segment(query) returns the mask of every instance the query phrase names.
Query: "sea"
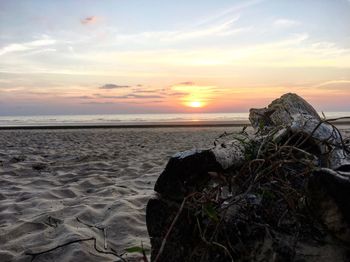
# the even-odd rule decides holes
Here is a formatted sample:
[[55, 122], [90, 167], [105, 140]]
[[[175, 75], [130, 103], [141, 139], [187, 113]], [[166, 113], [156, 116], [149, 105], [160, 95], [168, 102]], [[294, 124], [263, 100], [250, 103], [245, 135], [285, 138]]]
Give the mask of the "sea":
[[[0, 116], [0, 127], [11, 127], [34, 126], [97, 126], [101, 125], [101, 126], [146, 125], [155, 125], [198, 124], [204, 124], [208, 123], [212, 124], [221, 123], [248, 123], [249, 113], [181, 113], [183, 114], [176, 113], [172, 114], [107, 114], [85, 115], [46, 115], [24, 116]], [[350, 112], [327, 112], [325, 114], [326, 118], [337, 118], [350, 116]]]

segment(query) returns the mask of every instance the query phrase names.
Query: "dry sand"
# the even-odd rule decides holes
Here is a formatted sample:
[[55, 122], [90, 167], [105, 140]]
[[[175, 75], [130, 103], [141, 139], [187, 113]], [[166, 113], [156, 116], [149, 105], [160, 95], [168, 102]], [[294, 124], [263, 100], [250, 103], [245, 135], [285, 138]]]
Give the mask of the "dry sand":
[[[140, 246], [142, 240], [146, 248], [150, 247], [145, 222], [145, 206], [153, 191], [154, 183], [170, 157], [178, 151], [211, 146], [216, 137], [226, 131], [230, 132], [242, 129], [238, 127], [188, 128], [87, 129], [47, 130], [14, 130], [0, 131], [0, 261], [31, 261], [32, 257], [25, 253], [45, 251], [73, 240], [96, 237], [98, 249], [103, 249], [104, 245], [103, 231], [88, 225], [105, 228], [107, 236], [107, 249], [112, 248], [122, 254], [125, 247]], [[93, 241], [86, 241], [65, 246], [35, 257], [34, 261], [119, 261], [115, 256], [100, 254], [94, 250]], [[130, 261], [141, 261], [134, 255], [123, 256]], [[78, 222], [77, 217], [82, 223]]]
[[[105, 245], [103, 231], [89, 225], [105, 228], [107, 249], [112, 248], [122, 254], [125, 247], [140, 246], [141, 242], [149, 249], [149, 241], [145, 223], [145, 207], [148, 200], [152, 195], [155, 181], [165, 166], [170, 156], [179, 151], [212, 146], [214, 139], [225, 131], [229, 132], [242, 130], [240, 127], [193, 128], [178, 128], [71, 129], [63, 130], [14, 130], [0, 131], [0, 261], [31, 261], [33, 257], [25, 253], [45, 251], [76, 239], [97, 238], [97, 248], [102, 249]], [[35, 257], [34, 261], [119, 261], [115, 256], [101, 254], [95, 251], [93, 241], [86, 241], [65, 246]], [[140, 261], [139, 256], [129, 254], [124, 257], [131, 261]], [[349, 126], [342, 126], [341, 129], [349, 130]]]

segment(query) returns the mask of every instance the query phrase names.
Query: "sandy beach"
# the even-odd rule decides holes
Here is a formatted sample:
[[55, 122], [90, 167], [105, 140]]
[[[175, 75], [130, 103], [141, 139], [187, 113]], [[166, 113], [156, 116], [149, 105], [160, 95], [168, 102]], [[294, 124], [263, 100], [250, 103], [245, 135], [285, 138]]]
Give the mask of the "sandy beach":
[[[241, 127], [188, 128], [81, 129], [53, 130], [4, 130], [0, 132], [0, 247], [1, 261], [31, 261], [33, 257], [25, 254], [41, 252], [78, 239], [87, 239], [93, 237], [97, 239], [97, 247], [102, 251], [106, 245], [108, 250], [113, 249], [119, 254], [125, 253], [123, 249], [134, 246], [140, 246], [142, 241], [145, 247], [149, 249], [149, 241], [145, 223], [145, 206], [153, 191], [154, 183], [167, 162], [168, 158], [176, 152], [193, 148], [211, 147], [215, 138], [224, 132], [240, 131]], [[93, 240], [65, 246], [35, 257], [34, 261], [119, 261], [115, 256], [102, 254], [95, 251]], [[140, 261], [134, 253], [122, 256], [130, 261]], [[106, 243], [104, 238], [103, 227], [106, 233]]]
[[[170, 128], [69, 129], [63, 130], [0, 130], [0, 246], [1, 261], [34, 261], [65, 261], [120, 261], [116, 256], [98, 253], [95, 249], [93, 240], [74, 243], [34, 257], [27, 254], [46, 251], [72, 241], [84, 239], [96, 238], [98, 250], [114, 250], [119, 254], [125, 253], [124, 249], [133, 246], [140, 246], [142, 241], [146, 249], [150, 246], [145, 223], [145, 205], [153, 193], [154, 183], [170, 157], [176, 152], [194, 148], [204, 148], [212, 146], [214, 139], [224, 132], [235, 132], [241, 130], [241, 127], [198, 127]], [[124, 254], [123, 257], [129, 261], [140, 261], [140, 256], [135, 254]], [[341, 130], [348, 134], [348, 126], [340, 126]]]
[[[337, 255], [326, 255], [334, 260], [344, 255], [350, 261], [350, 149], [350, 0], [328, 1], [229, 0], [225, 1], [90, 1], [0, 0], [0, 262], [87, 262], [91, 261], [152, 262], [192, 262], [253, 261], [287, 261], [325, 262], [316, 257], [334, 249]], [[306, 239], [322, 243], [300, 253], [298, 244]], [[225, 137], [221, 134], [238, 134], [242, 129], [246, 130], [238, 136]], [[343, 132], [343, 139], [334, 126]]]

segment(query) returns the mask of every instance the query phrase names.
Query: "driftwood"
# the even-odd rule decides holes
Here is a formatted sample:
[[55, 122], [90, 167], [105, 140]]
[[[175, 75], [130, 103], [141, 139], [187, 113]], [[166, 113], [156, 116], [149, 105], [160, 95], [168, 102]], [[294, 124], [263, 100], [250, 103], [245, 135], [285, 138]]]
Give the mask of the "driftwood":
[[208, 150], [191, 150], [175, 154], [169, 161], [165, 169], [161, 174], [158, 179], [155, 186], [155, 191], [170, 199], [177, 200], [182, 200], [187, 195], [193, 192], [201, 190], [201, 186], [205, 186], [210, 179], [211, 179], [210, 172], [222, 172], [226, 169], [239, 166], [243, 163], [244, 159], [245, 149], [241, 142], [237, 140], [232, 140], [218, 145]]
[[271, 103], [267, 108], [250, 110], [250, 121], [256, 133], [252, 135], [242, 132], [210, 149], [186, 151], [173, 156], [156, 182], [155, 189], [157, 195], [148, 201], [146, 219], [152, 247], [151, 261], [215, 261], [349, 261], [350, 257], [350, 178], [350, 163], [349, 150], [339, 131], [331, 122], [320, 118], [311, 105], [295, 94], [286, 94]]
[[252, 124], [255, 129], [262, 127], [265, 131], [271, 129], [271, 128], [282, 127], [284, 131], [288, 130], [291, 132], [284, 132], [284, 135], [290, 135], [290, 133], [304, 135], [305, 139], [301, 140], [298, 146], [302, 146], [302, 143], [308, 142], [306, 138], [310, 138], [309, 141], [316, 143], [319, 148], [319, 154], [323, 154], [328, 155], [327, 162], [322, 164], [335, 170], [340, 169], [350, 172], [350, 162], [347, 150], [344, 150], [344, 146], [340, 132], [328, 121], [322, 121], [315, 110], [303, 99], [295, 94], [287, 94], [272, 102], [267, 108], [259, 109], [251, 109], [249, 118]]

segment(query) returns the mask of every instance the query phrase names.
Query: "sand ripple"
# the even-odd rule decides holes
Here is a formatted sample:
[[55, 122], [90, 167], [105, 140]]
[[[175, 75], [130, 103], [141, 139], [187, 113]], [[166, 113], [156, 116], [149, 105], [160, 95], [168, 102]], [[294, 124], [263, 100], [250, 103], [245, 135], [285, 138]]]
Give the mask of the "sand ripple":
[[[85, 224], [106, 228], [108, 247], [123, 253], [124, 248], [137, 245], [143, 241], [145, 246], [150, 247], [145, 224], [145, 205], [152, 194], [155, 181], [170, 156], [180, 150], [209, 146], [215, 138], [225, 130], [232, 131], [233, 128], [162, 128], [158, 129], [130, 129], [42, 130], [38, 131], [22, 130], [0, 132], [0, 261], [31, 261], [31, 256], [26, 255], [27, 252], [38, 252], [47, 250], [72, 240], [96, 237], [99, 249], [104, 248], [103, 232], [94, 227], [90, 227]], [[114, 256], [97, 253], [94, 249], [92, 240], [69, 245], [36, 257], [34, 261], [117, 261]], [[140, 261], [137, 257], [129, 255], [130, 261]]]

